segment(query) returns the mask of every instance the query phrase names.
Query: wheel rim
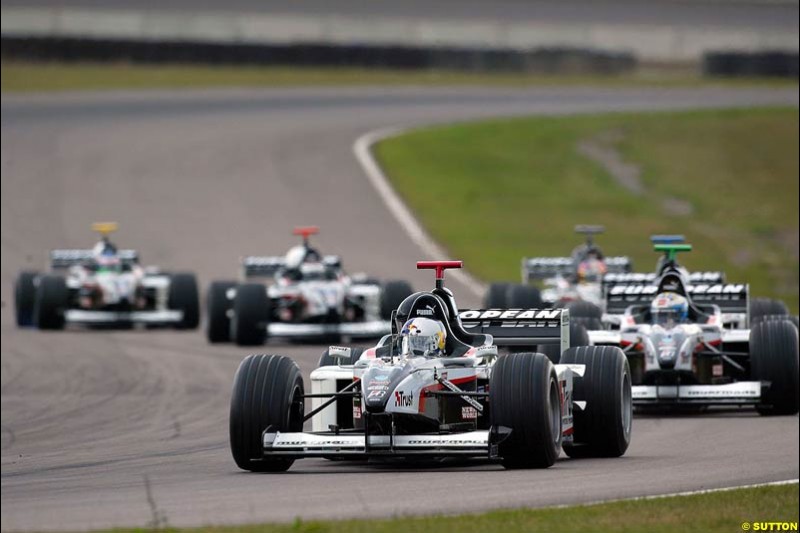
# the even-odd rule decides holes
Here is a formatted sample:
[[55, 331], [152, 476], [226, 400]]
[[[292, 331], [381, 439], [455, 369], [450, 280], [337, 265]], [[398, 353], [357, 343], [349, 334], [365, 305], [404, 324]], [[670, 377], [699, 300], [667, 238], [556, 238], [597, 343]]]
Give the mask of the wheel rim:
[[622, 422], [622, 428], [625, 435], [629, 435], [631, 431], [632, 419], [632, 397], [629, 374], [626, 371], [623, 375], [623, 388], [621, 396]]
[[550, 423], [553, 430], [553, 441], [556, 445], [561, 440], [561, 420], [560, 397], [557, 381], [550, 379], [549, 396]]

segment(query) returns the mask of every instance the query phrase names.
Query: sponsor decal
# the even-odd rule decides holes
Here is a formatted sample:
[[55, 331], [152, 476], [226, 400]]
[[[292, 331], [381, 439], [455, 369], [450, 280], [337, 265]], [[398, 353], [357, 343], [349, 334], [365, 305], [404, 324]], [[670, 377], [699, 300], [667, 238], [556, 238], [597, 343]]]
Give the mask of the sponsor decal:
[[561, 309], [510, 309], [506, 310], [498, 309], [491, 309], [489, 310], [472, 310], [462, 311], [459, 315], [462, 320], [483, 320], [487, 319], [510, 320], [515, 319], [520, 321], [529, 320], [555, 320], [561, 316]]
[[356, 419], [361, 419], [362, 417], [362, 412], [360, 407], [358, 406], [354, 406], [353, 409], [353, 418]]
[[416, 310], [416, 314], [419, 316], [433, 316], [434, 314], [434, 308], [430, 305], [426, 305], [426, 307], [424, 308], [420, 308]]
[[385, 391], [385, 389], [376, 389], [374, 390], [370, 390], [367, 396], [367, 401], [374, 399], [380, 399], [383, 395]]
[[723, 376], [724, 373], [723, 368], [723, 364], [714, 364], [712, 367], [712, 375], [715, 377], [719, 377]]
[[400, 407], [411, 407], [413, 403], [413, 393], [408, 393], [401, 391], [395, 391], [395, 406]]
[[344, 357], [351, 358], [351, 348], [348, 347], [330, 346], [328, 352], [331, 357]]
[[478, 415], [478, 411], [473, 407], [467, 406], [463, 406], [461, 413], [462, 419], [467, 420], [472, 420], [477, 419]]
[[[693, 295], [740, 295], [746, 292], [746, 285], [742, 284], [700, 284], [696, 285], [686, 285], [687, 292]], [[609, 288], [608, 295], [612, 297], [619, 296], [654, 295], [658, 293], [658, 287], [654, 285], [617, 285]], [[665, 286], [664, 291], [676, 290], [678, 286]]]

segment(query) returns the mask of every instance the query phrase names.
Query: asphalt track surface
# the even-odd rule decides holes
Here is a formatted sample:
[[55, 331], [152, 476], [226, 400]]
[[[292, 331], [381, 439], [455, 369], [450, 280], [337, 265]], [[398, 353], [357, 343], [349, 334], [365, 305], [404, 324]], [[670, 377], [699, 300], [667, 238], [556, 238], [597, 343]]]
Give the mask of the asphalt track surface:
[[[635, 419], [633, 443], [626, 456], [613, 460], [561, 460], [548, 470], [511, 472], [494, 465], [451, 465], [434, 469], [400, 465], [386, 466], [301, 460], [285, 475], [262, 475], [239, 472], [229, 455], [227, 431], [230, 387], [237, 364], [251, 350], [207, 344], [201, 332], [147, 331], [82, 331], [44, 332], [17, 329], [13, 323], [13, 280], [19, 269], [41, 266], [50, 247], [83, 247], [93, 241], [88, 225], [95, 220], [119, 220], [118, 244], [139, 248], [146, 263], [197, 271], [203, 286], [213, 279], [233, 277], [239, 255], [250, 253], [281, 253], [294, 242], [289, 230], [296, 224], [319, 224], [323, 230], [317, 241], [326, 252], [342, 254], [349, 270], [363, 270], [385, 278], [406, 278], [422, 289], [431, 286], [430, 273], [415, 273], [412, 264], [422, 256], [383, 206], [360, 169], [350, 149], [355, 138], [371, 129], [466, 119], [484, 116], [781, 104], [798, 106], [798, 90], [548, 88], [523, 90], [485, 89], [398, 89], [358, 88], [119, 93], [102, 95], [2, 96], [2, 530], [74, 530], [111, 526], [144, 526], [158, 513], [172, 526], [427, 513], [452, 513], [513, 506], [543, 506], [798, 478], [798, 417], [764, 418], [745, 412]], [[308, 376], [324, 347], [271, 344], [262, 351], [293, 356]], [[478, 304], [468, 289], [452, 284], [463, 308]]]

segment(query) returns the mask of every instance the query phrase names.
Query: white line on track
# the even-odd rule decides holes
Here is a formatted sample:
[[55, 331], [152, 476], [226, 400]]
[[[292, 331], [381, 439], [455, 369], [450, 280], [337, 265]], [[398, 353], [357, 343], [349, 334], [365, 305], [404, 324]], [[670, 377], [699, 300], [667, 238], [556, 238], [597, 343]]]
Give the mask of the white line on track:
[[[443, 247], [436, 243], [419, 223], [414, 215], [398, 195], [373, 156], [371, 148], [375, 143], [403, 133], [407, 130], [396, 127], [392, 127], [371, 131], [357, 138], [352, 146], [355, 156], [369, 180], [387, 207], [412, 240], [429, 259], [440, 260], [451, 259]], [[453, 270], [450, 274], [477, 296], [482, 297], [485, 292], [486, 285], [464, 270]]]
[[580, 506], [591, 506], [611, 503], [633, 501], [654, 500], [667, 498], [698, 495], [722, 492], [727, 492], [735, 490], [773, 486], [778, 486], [798, 484], [800, 479], [795, 479], [760, 483], [725, 487], [668, 493], [607, 500], [598, 500], [580, 504], [565, 504], [548, 507], [559, 509]]

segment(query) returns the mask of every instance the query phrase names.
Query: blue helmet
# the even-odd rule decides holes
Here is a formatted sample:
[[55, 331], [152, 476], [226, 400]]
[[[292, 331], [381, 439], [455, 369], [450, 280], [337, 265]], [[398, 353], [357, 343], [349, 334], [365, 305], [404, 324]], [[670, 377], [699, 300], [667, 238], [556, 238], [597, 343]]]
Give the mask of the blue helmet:
[[689, 304], [687, 298], [674, 292], [663, 292], [656, 296], [651, 305], [651, 315], [653, 323], [664, 326], [672, 326], [672, 325], [685, 322], [688, 318]]

